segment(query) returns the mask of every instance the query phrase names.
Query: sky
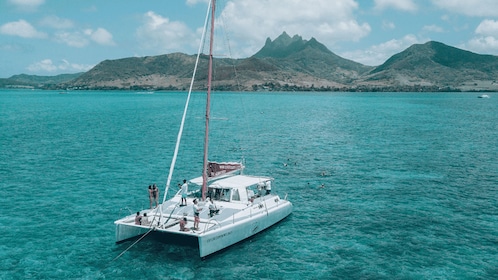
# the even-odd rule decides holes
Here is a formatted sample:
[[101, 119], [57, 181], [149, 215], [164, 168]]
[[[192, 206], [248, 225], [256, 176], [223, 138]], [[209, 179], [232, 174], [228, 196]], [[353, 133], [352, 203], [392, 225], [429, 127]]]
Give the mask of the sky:
[[[261, 49], [268, 37], [273, 40], [285, 31], [290, 36], [298, 35], [307, 41], [313, 37], [337, 55], [370, 66], [380, 65], [393, 55], [402, 51], [414, 44], [422, 44], [432, 40], [477, 53], [498, 55], [498, 1], [492, 0], [305, 0], [217, 0], [217, 25], [224, 28], [223, 37], [229, 53], [215, 53], [215, 56], [238, 58], [249, 57]], [[157, 55], [178, 52], [195, 55], [198, 49], [209, 0], [0, 0], [0, 78], [6, 78], [19, 74], [49, 76], [87, 71], [103, 60]]]

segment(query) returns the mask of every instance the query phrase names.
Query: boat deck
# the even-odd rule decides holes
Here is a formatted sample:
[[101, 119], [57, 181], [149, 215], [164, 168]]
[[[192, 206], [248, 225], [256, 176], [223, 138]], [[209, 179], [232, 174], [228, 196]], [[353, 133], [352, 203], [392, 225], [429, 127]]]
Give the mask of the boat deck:
[[[164, 203], [161, 208], [158, 208], [142, 211], [142, 214], [147, 213], [148, 223], [141, 225], [135, 225], [133, 214], [121, 220], [122, 223], [145, 229], [155, 228], [156, 231], [169, 232], [178, 234], [198, 236], [210, 230], [234, 223], [242, 217], [247, 217], [247, 215], [259, 215], [267, 209], [264, 205], [266, 201], [272, 202], [272, 198], [278, 197], [274, 195], [269, 195], [257, 198], [250, 205], [242, 204], [236, 204], [228, 202], [218, 201], [215, 202], [218, 210], [218, 213], [210, 217], [208, 207], [204, 205], [204, 201], [200, 203], [201, 211], [199, 215], [200, 219], [199, 230], [193, 228], [194, 219], [193, 202], [193, 198], [188, 198], [186, 207], [179, 204], [180, 198], [176, 199], [176, 197]], [[180, 231], [179, 223], [184, 217], [187, 218], [187, 223], [186, 228], [191, 229], [188, 231]]]

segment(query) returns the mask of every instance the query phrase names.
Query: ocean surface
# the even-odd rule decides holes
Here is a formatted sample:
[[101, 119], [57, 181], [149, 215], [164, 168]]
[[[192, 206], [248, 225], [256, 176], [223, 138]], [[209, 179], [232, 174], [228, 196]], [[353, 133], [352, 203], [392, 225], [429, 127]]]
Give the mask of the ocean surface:
[[[113, 220], [148, 207], [147, 186], [156, 182], [163, 194], [186, 95], [182, 92], [72, 92], [17, 90], [1, 90], [0, 97], [0, 279], [498, 279], [498, 94], [490, 93], [490, 99], [480, 99], [473, 93], [214, 93], [212, 109], [210, 159], [220, 161], [246, 159], [246, 174], [269, 175], [275, 178], [274, 191], [290, 200], [294, 206], [293, 214], [279, 224], [247, 240], [202, 260], [190, 249], [145, 239], [130, 248], [131, 242], [116, 245]], [[202, 158], [203, 94], [195, 92], [172, 184], [200, 175]]]

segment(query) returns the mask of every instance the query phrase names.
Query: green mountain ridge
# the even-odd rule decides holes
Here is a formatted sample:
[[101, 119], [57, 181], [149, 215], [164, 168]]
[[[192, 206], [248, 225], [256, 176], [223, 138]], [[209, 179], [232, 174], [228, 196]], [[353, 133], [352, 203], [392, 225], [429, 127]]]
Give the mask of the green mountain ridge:
[[[315, 39], [303, 40], [301, 36], [295, 35], [291, 37], [284, 31], [276, 40], [267, 39], [264, 46], [252, 56], [242, 59], [214, 58], [213, 88], [217, 90], [240, 90], [244, 91], [267, 90], [293, 91], [300, 90], [355, 91], [498, 91], [496, 80], [498, 73], [498, 56], [482, 55], [463, 50], [434, 41], [430, 41], [424, 44], [416, 44], [393, 56], [377, 67], [368, 66], [341, 57], [335, 54]], [[190, 83], [196, 56], [179, 53], [173, 53], [156, 56], [134, 57], [103, 61], [87, 72], [68, 76], [60, 75], [56, 78], [24, 75], [17, 75], [7, 79], [0, 79], [0, 87], [12, 82], [44, 88], [66, 89], [159, 90], [186, 90]], [[206, 87], [208, 56], [202, 55], [199, 64], [194, 89], [201, 90]]]

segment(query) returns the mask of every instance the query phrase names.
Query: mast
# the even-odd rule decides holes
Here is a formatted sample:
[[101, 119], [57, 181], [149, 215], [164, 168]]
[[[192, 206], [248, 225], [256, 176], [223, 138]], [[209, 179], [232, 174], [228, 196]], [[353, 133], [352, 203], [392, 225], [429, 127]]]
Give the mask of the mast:
[[[175, 148], [169, 171], [166, 185], [162, 203], [166, 202], [166, 199], [173, 174], [179, 150], [181, 140], [185, 123], [188, 108], [193, 88], [194, 82], [198, 67], [201, 53], [202, 52], [203, 44], [207, 29], [210, 9], [210, 5], [209, 4], [206, 10], [206, 15], [202, 35], [199, 46], [190, 85], [188, 92], [187, 99], [185, 104], [179, 131], [178, 132]], [[162, 214], [162, 206], [161, 209], [160, 207]]]
[[215, 15], [215, 0], [211, 0], [211, 25], [209, 45], [209, 59], [208, 72], [207, 95], [206, 108], [205, 131], [204, 150], [203, 169], [202, 176], [203, 180], [202, 187], [202, 200], [204, 201], [206, 197], [207, 185], [208, 178], [207, 174], [208, 162], [208, 154], [209, 132], [210, 108], [211, 83], [212, 79], [213, 50], [214, 31]]

